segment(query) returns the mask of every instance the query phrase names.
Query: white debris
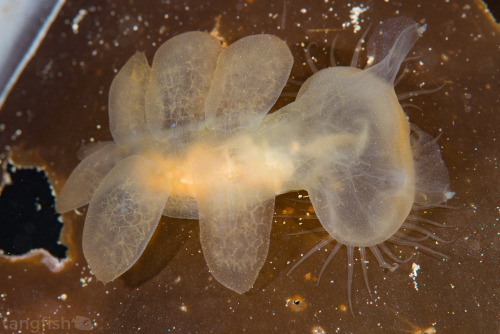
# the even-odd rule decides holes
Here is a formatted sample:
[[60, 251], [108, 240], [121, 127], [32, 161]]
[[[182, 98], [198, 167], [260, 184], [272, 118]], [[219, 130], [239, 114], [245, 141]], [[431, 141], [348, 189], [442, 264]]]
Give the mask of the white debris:
[[74, 34], [78, 34], [79, 30], [79, 25], [80, 23], [88, 13], [89, 12], [85, 9], [80, 9], [77, 15], [73, 18], [72, 23], [72, 30]]
[[365, 12], [369, 8], [363, 8], [358, 6], [351, 8], [350, 14], [351, 24], [353, 25], [354, 29], [354, 33], [356, 33], [361, 30], [361, 28], [359, 24], [359, 15]]
[[416, 291], [418, 291], [418, 283], [416, 282], [417, 272], [420, 268], [420, 265], [413, 263], [412, 266], [412, 273], [410, 273], [409, 277], [413, 279], [414, 283], [414, 288], [415, 286]]

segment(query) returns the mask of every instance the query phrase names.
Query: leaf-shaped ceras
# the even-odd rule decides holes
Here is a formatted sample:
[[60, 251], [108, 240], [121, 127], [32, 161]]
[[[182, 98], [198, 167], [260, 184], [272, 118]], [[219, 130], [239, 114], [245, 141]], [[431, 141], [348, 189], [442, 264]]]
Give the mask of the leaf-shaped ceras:
[[[158, 49], [150, 69], [144, 54], [138, 53], [129, 60], [116, 76], [111, 86], [109, 107], [110, 129], [116, 144], [103, 149], [98, 158], [106, 157], [109, 162], [93, 183], [99, 185], [96, 190], [83, 182], [68, 182], [61, 193], [60, 203], [84, 190], [92, 195], [85, 224], [83, 239], [84, 254], [93, 272], [100, 281], [108, 282], [125, 272], [137, 261], [154, 232], [161, 214], [183, 218], [194, 218], [199, 216], [202, 248], [209, 268], [216, 279], [229, 288], [241, 293], [251, 288], [267, 256], [275, 195], [281, 185], [277, 182], [265, 151], [256, 145], [254, 136], [263, 118], [275, 102], [287, 80], [293, 61], [292, 55], [285, 43], [275, 36], [259, 35], [246, 37], [223, 49], [214, 37], [202, 32], [189, 32], [170, 39]], [[96, 154], [91, 154], [77, 167], [69, 178], [83, 180], [89, 172], [87, 166], [95, 164]], [[60, 207], [60, 212], [68, 211], [87, 202], [91, 198]]]
[[164, 172], [159, 165], [152, 161], [139, 156], [133, 155], [119, 162], [103, 180], [101, 184], [97, 189], [90, 203], [83, 232], [83, 249], [85, 257], [93, 273], [103, 282], [109, 282], [129, 269], [137, 260], [144, 250], [157, 226], [164, 205], [169, 193], [168, 182], [164, 182]]

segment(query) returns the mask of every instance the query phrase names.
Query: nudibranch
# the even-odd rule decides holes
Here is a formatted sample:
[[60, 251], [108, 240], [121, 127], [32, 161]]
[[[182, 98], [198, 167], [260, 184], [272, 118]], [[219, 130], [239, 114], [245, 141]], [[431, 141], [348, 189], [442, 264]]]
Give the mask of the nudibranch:
[[144, 53], [136, 53], [116, 75], [109, 92], [110, 130], [114, 141], [102, 144], [84, 158], [71, 174], [57, 198], [57, 212], [66, 212], [89, 203], [83, 234], [83, 252], [95, 277], [104, 282], [112, 281], [130, 268], [143, 252], [157, 226], [161, 215], [178, 218], [199, 219], [202, 250], [210, 271], [219, 282], [238, 293], [243, 293], [251, 288], [267, 256], [276, 195], [302, 189], [308, 192], [320, 222], [333, 239], [348, 247], [351, 259], [353, 247], [374, 249], [397, 233], [415, 203], [426, 205], [444, 202], [449, 196], [448, 175], [437, 146], [422, 131], [412, 136], [408, 120], [394, 91], [394, 80], [402, 62], [425, 28], [408, 19], [396, 19], [382, 24], [370, 40], [368, 53], [372, 60], [371, 66], [363, 70], [352, 67], [327, 68], [314, 74], [301, 87], [295, 101], [271, 114], [267, 114], [276, 101], [288, 79], [294, 59], [285, 42], [272, 35], [256, 35], [243, 38], [223, 49], [217, 39], [204, 32], [188, 32], [169, 39], [157, 50], [150, 68]]

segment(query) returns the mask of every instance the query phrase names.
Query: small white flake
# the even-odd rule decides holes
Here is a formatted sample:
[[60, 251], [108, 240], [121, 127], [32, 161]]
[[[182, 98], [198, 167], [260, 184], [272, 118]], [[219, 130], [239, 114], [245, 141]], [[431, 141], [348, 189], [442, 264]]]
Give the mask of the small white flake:
[[354, 33], [356, 33], [361, 30], [361, 28], [359, 24], [359, 15], [363, 13], [368, 9], [366, 8], [364, 8], [357, 6], [351, 9], [350, 13], [349, 17], [350, 15], [351, 22], [354, 27]]
[[85, 9], [80, 9], [77, 15], [73, 18], [72, 23], [72, 30], [74, 34], [78, 34], [79, 30], [79, 25], [80, 23], [88, 13], [89, 12]]
[[412, 273], [410, 273], [409, 277], [413, 279], [414, 283], [414, 288], [415, 286], [416, 291], [418, 291], [418, 283], [416, 282], [417, 272], [420, 268], [420, 265], [413, 263], [412, 266]]

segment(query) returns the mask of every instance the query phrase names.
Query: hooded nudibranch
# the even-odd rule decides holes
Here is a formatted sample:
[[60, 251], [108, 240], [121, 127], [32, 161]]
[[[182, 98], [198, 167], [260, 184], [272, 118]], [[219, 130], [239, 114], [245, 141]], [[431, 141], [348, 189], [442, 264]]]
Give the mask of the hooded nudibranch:
[[414, 203], [425, 205], [441, 203], [450, 197], [448, 175], [437, 145], [418, 129], [412, 137], [409, 123], [394, 91], [394, 80], [402, 62], [425, 28], [408, 19], [393, 19], [381, 25], [368, 43], [368, 54], [373, 60], [370, 67], [362, 70], [351, 67], [332, 67], [317, 72], [302, 85], [294, 102], [268, 115], [287, 81], [294, 58], [285, 42], [272, 35], [256, 35], [243, 38], [223, 49], [217, 39], [205, 32], [189, 32], [171, 38], [157, 50], [150, 68], [144, 53], [135, 53], [113, 79], [109, 94], [110, 130], [114, 141], [103, 144], [84, 158], [71, 174], [57, 198], [57, 211], [63, 213], [89, 203], [83, 234], [83, 249], [86, 260], [96, 278], [106, 283], [120, 276], [134, 264], [143, 252], [157, 226], [161, 215], [179, 218], [199, 218], [202, 250], [210, 271], [219, 282], [238, 293], [243, 293], [251, 288], [267, 256], [276, 195], [302, 189], [308, 192], [317, 216], [331, 238], [348, 247], [351, 262], [353, 247], [371, 248], [378, 260], [380, 256], [377, 246], [396, 235], [408, 216]]

